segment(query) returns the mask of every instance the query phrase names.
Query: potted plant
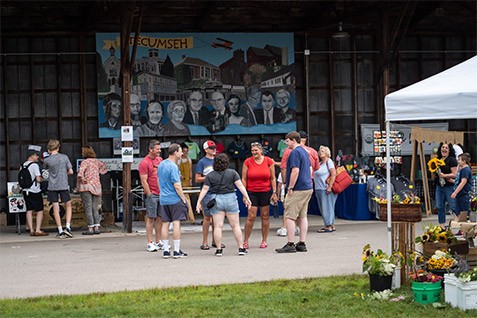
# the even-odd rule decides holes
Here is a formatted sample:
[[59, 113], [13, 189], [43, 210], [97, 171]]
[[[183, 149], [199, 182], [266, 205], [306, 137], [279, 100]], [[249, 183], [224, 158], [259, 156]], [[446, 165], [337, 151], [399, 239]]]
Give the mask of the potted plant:
[[363, 247], [362, 259], [363, 263], [362, 271], [369, 273], [371, 291], [382, 291], [387, 289], [391, 289], [393, 276], [396, 266], [401, 266], [403, 259], [401, 252], [395, 252], [391, 255], [384, 253], [380, 248], [375, 252], [372, 251], [370, 245], [368, 244]]
[[453, 233], [450, 228], [444, 229], [439, 226], [435, 226], [431, 224], [423, 226], [423, 235], [415, 237], [415, 242], [419, 244], [423, 244], [423, 252], [425, 257], [429, 258], [433, 255], [436, 250], [450, 250], [451, 253], [466, 254], [468, 253], [468, 245], [467, 241], [458, 241]]
[[448, 272], [457, 265], [457, 261], [449, 252], [437, 250], [435, 252], [427, 262], [427, 269], [433, 273], [437, 275], [443, 276], [444, 274]]
[[443, 278], [443, 277], [435, 274], [431, 272], [424, 270], [425, 263], [422, 256], [415, 252], [409, 256], [408, 262], [413, 270], [409, 274], [409, 278], [412, 284], [412, 288], [414, 297], [414, 301], [424, 304], [436, 302], [440, 301], [440, 296]]

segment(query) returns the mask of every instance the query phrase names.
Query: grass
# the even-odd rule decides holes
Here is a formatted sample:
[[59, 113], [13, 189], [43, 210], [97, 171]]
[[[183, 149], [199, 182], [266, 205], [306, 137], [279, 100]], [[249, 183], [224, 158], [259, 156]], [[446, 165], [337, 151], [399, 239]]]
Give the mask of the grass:
[[[395, 292], [393, 297], [403, 295], [406, 299], [395, 302], [375, 300], [370, 297], [368, 277], [364, 275], [353, 275], [295, 280], [281, 280], [257, 283], [209, 286], [195, 286], [180, 288], [154, 289], [139, 291], [129, 291], [113, 293], [97, 293], [85, 295], [61, 296], [53, 296], [23, 299], [12, 299], [0, 300], [0, 317], [177, 317], [347, 317], [440, 317], [477, 317], [477, 309], [465, 312], [447, 305], [443, 308], [434, 308], [431, 304], [425, 305], [414, 303], [410, 286], [405, 286]], [[440, 299], [444, 302], [444, 294]]]

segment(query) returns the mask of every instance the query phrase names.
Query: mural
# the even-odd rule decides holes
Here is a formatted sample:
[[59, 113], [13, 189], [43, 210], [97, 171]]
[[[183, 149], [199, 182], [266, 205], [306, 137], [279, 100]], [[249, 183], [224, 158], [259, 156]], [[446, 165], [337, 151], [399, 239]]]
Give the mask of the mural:
[[[286, 133], [296, 129], [294, 59], [293, 33], [219, 33], [194, 33], [154, 34], [148, 33], [140, 35], [132, 75], [132, 89], [130, 101], [132, 123], [135, 137], [188, 136], [210, 135], [263, 134]], [[97, 33], [96, 40], [98, 58], [102, 59], [98, 66], [98, 100], [99, 138], [120, 137], [123, 113], [121, 95], [119, 33]], [[134, 40], [134, 35], [130, 36], [130, 46]]]

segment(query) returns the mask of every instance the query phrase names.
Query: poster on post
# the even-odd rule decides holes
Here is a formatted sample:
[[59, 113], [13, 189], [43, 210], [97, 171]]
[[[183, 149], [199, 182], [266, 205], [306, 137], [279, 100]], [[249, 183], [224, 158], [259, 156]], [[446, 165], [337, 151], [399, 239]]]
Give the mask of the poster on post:
[[[137, 39], [137, 51], [131, 76], [130, 111], [134, 137], [189, 136], [286, 133], [296, 129], [296, 113], [294, 61], [294, 33], [143, 33]], [[97, 53], [101, 60], [98, 66], [98, 104], [99, 138], [120, 137], [123, 114], [120, 75], [120, 38], [118, 33], [96, 33]], [[134, 34], [128, 40], [131, 47], [134, 43]]]

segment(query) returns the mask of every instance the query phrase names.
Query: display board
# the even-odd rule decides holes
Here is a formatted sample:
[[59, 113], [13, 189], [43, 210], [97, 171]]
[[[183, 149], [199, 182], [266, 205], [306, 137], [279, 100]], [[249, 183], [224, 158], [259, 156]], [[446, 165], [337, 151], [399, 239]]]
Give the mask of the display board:
[[[391, 128], [392, 130], [397, 131], [402, 135], [402, 142], [400, 151], [400, 155], [412, 155], [412, 146], [411, 131], [413, 127], [418, 127], [435, 130], [444, 131], [448, 131], [448, 123], [422, 123], [418, 124], [393, 124]], [[362, 144], [361, 155], [369, 155], [371, 156], [376, 155], [375, 149], [374, 136], [374, 131], [379, 131], [380, 129], [379, 124], [361, 124], [361, 136]], [[434, 147], [438, 147], [440, 143], [434, 142], [423, 142], [423, 146], [425, 154], [431, 154]], [[385, 142], [382, 146], [381, 150], [385, 147]]]

